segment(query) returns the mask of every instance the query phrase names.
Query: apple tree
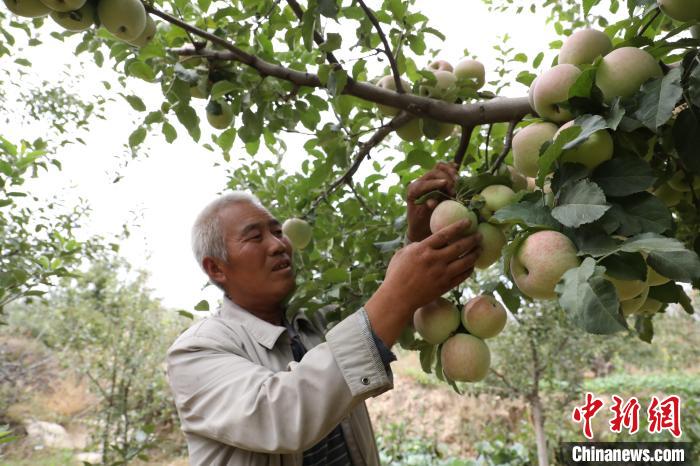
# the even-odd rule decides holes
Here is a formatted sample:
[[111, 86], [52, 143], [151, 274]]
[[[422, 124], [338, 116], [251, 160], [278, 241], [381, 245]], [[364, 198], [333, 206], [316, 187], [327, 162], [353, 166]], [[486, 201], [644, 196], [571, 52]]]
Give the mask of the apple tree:
[[[50, 20], [64, 29], [50, 35], [61, 42], [78, 35], [75, 53], [91, 56], [98, 65], [111, 67], [121, 84], [128, 78], [143, 80], [163, 95], [161, 104], [150, 109], [137, 94], [125, 98], [144, 117], [127, 141], [134, 150], [159, 133], [173, 145], [178, 137], [190, 137], [231, 164], [230, 188], [250, 188], [282, 218], [297, 217], [313, 225], [313, 242], [298, 251], [300, 286], [289, 308], [313, 310], [327, 304], [341, 304], [331, 320], [362, 304], [380, 283], [388, 257], [405, 242], [404, 186], [440, 161], [453, 160], [461, 174], [454, 195], [435, 190], [419, 201], [434, 204], [451, 201], [462, 205], [451, 210], [476, 219], [484, 239], [484, 258], [477, 268], [499, 267], [500, 280], [483, 284], [482, 293], [497, 294], [512, 313], [529, 312], [531, 300], [556, 300], [570, 321], [586, 332], [606, 335], [629, 330], [650, 343], [655, 319], [672, 302], [692, 313], [688, 293], [700, 286], [700, 192], [699, 122], [700, 100], [699, 40], [692, 37], [700, 15], [688, 2], [642, 0], [526, 3], [517, 1], [484, 0], [492, 9], [516, 12], [526, 8], [543, 10], [561, 40], [547, 45], [532, 59], [510, 45], [506, 36], [494, 48], [499, 68], [487, 70], [469, 55], [452, 63], [436, 59], [428, 44], [443, 37], [411, 0], [386, 0], [370, 5], [363, 0], [233, 0], [228, 2], [169, 0], [4, 0], [0, 30], [5, 38], [0, 54], [16, 54], [13, 34], [23, 30], [31, 47], [44, 47], [40, 32]], [[420, 353], [424, 368], [443, 376], [443, 345], [407, 332], [401, 344]], [[280, 166], [285, 157], [303, 158], [298, 173], [286, 173]], [[300, 146], [288, 147], [289, 135], [305, 137]], [[468, 333], [463, 315], [453, 332]], [[457, 289], [452, 297], [463, 305], [465, 296]], [[498, 95], [516, 88], [520, 98]], [[271, 160], [255, 156], [263, 152], [273, 155]]]

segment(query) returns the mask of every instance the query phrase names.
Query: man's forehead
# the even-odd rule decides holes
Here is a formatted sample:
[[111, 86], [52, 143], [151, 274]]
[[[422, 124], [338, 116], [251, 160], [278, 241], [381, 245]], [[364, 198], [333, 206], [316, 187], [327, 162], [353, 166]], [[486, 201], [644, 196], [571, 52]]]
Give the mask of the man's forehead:
[[257, 225], [278, 224], [279, 222], [269, 211], [262, 206], [248, 202], [236, 202], [224, 207], [219, 213], [222, 227], [227, 231], [234, 232], [241, 232]]

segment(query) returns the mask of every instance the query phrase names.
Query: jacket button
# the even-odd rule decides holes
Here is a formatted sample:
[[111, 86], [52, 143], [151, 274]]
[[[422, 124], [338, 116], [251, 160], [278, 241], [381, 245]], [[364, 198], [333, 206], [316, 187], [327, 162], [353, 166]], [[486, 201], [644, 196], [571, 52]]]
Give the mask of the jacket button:
[[370, 379], [367, 377], [362, 377], [361, 382], [364, 385], [369, 385], [370, 383]]

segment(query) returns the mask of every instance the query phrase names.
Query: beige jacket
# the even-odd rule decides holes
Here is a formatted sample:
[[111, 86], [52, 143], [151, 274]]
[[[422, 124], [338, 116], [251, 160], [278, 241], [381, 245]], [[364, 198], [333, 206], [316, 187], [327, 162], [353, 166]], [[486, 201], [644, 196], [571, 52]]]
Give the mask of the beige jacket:
[[168, 377], [187, 442], [191, 465], [302, 466], [303, 451], [318, 443], [340, 422], [354, 466], [379, 465], [378, 454], [369, 416], [363, 401], [393, 387], [373, 340], [366, 311], [362, 308], [339, 323], [328, 332], [324, 343], [312, 321], [301, 314], [291, 321], [308, 350], [301, 362], [294, 362], [286, 329], [261, 320], [226, 298], [217, 314], [196, 323], [181, 335], [170, 348], [167, 355]]

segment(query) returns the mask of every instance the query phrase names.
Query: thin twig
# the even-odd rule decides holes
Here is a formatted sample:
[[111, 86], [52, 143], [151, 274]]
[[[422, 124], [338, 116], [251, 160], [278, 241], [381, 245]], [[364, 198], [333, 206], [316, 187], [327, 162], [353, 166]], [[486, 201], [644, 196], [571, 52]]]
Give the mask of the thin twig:
[[486, 147], [485, 145], [484, 162], [484, 166], [489, 167], [490, 167], [489, 158], [489, 147], [491, 134], [493, 126], [493, 124], [489, 124], [487, 132], [485, 141]]
[[[201, 43], [197, 43], [194, 39], [194, 38], [189, 31], [185, 30], [185, 34], [186, 33], [191, 44], [196, 48], [201, 47]], [[176, 6], [174, 6], [175, 10], [180, 18], [184, 17], [183, 16], [180, 9]]]
[[309, 213], [313, 212], [323, 200], [327, 199], [333, 191], [334, 192], [341, 184], [349, 182], [371, 150], [375, 147], [389, 134], [407, 123], [415, 117], [407, 112], [401, 112], [386, 125], [381, 127], [364, 143], [360, 147], [353, 163], [344, 174], [338, 178], [322, 193], [313, 201], [309, 209]]
[[499, 167], [503, 162], [511, 149], [514, 130], [516, 126], [520, 120], [512, 120], [509, 124], [503, 148], [501, 152], [490, 169], [491, 174], [494, 174]]
[[366, 203], [362, 197], [357, 191], [354, 186], [354, 183], [350, 180], [346, 180], [346, 183], [350, 188], [355, 196], [357, 200], [363, 208], [365, 210], [374, 216], [376, 214]]
[[654, 21], [661, 13], [661, 12], [660, 8], [657, 8], [655, 13], [651, 18], [643, 27], [638, 34], [638, 37], [641, 37]]
[[359, 0], [357, 1], [376, 30], [384, 46], [384, 51], [389, 61], [393, 76], [397, 93], [401, 94], [405, 93], [400, 77], [400, 73], [398, 69], [398, 65], [389, 43], [376, 17], [371, 10], [367, 6], [363, 0]]
[[459, 145], [455, 154], [454, 158], [458, 171], [461, 166], [468, 148], [473, 130], [475, 129], [472, 125], [468, 127], [462, 127], [462, 131]]
[[497, 371], [495, 369], [491, 368], [491, 372], [495, 375], [511, 390], [516, 393], [520, 395], [524, 395], [524, 392], [510, 384], [506, 378], [501, 374]]

